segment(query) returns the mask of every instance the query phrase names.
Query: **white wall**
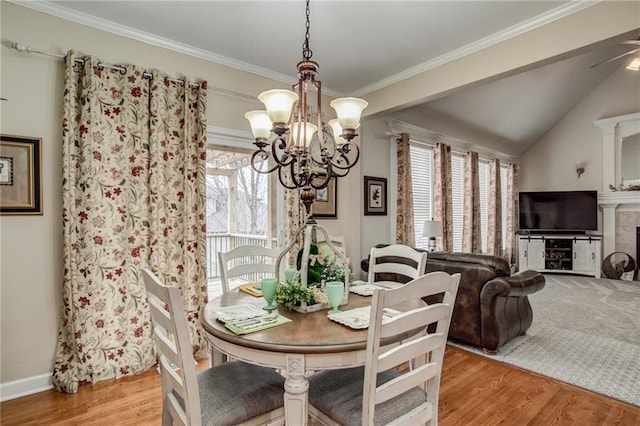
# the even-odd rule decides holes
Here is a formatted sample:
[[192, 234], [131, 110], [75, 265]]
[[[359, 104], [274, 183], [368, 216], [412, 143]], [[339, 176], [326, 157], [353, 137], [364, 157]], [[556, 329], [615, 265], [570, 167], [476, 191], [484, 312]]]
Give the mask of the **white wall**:
[[[210, 88], [217, 87], [254, 96], [264, 90], [287, 85], [257, 76], [77, 24], [2, 1], [0, 7], [2, 33], [1, 96], [10, 100], [2, 103], [1, 133], [39, 137], [43, 139], [43, 171], [44, 214], [40, 216], [0, 216], [1, 248], [1, 290], [0, 381], [3, 386], [21, 379], [50, 374], [53, 366], [61, 305], [61, 289], [63, 273], [61, 211], [61, 140], [63, 61], [45, 56], [17, 52], [9, 47], [12, 41], [50, 52], [65, 54], [70, 49], [95, 56], [109, 63], [130, 63], [151, 69], [158, 69], [176, 77], [185, 76], [193, 80], [207, 79]], [[330, 233], [345, 236], [352, 259], [359, 258], [359, 194], [360, 169], [358, 164], [346, 178], [340, 180], [338, 191], [338, 220], [323, 220]], [[207, 115], [208, 125], [248, 132], [249, 128], [243, 113], [259, 106], [259, 102], [210, 90]]]
[[[520, 157], [520, 190], [525, 191], [550, 190], [603, 190], [602, 185], [602, 129], [593, 126], [593, 121], [614, 116], [640, 112], [640, 72], [630, 71], [621, 66], [588, 95]], [[575, 162], [585, 162], [585, 171], [578, 180], [575, 169]]]
[[[395, 206], [396, 199], [391, 194], [396, 190], [392, 187], [393, 183], [389, 180], [392, 172], [390, 158], [390, 152], [392, 144], [389, 137], [384, 133], [389, 130], [383, 117], [378, 119], [365, 119], [362, 124], [361, 131], [363, 147], [361, 173], [361, 191], [360, 189], [358, 211], [361, 216], [360, 229], [361, 250], [356, 269], [360, 272], [359, 262], [368, 255], [371, 248], [378, 243], [395, 243], [395, 238], [392, 238], [391, 227], [396, 225], [391, 220], [391, 213]], [[364, 176], [381, 177], [387, 179], [387, 216], [364, 216]]]

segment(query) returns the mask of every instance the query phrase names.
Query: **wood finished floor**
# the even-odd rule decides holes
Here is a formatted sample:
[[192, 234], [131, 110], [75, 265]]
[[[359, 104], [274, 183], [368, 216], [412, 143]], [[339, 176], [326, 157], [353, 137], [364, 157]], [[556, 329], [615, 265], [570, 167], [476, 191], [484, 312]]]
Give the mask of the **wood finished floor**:
[[[439, 425], [444, 426], [483, 425], [578, 425], [582, 426], [599, 425], [620, 425], [627, 426], [640, 425], [640, 408], [601, 396], [597, 394], [523, 370], [503, 364], [458, 348], [448, 347], [444, 363], [439, 412]], [[1, 426], [46, 425], [109, 425], [128, 426], [159, 425], [161, 417], [160, 378], [153, 367], [142, 375], [107, 381], [93, 385], [81, 386], [78, 394], [65, 394], [53, 391], [49, 391], [5, 402], [0, 405], [0, 422]], [[208, 360], [200, 363], [200, 368], [206, 367]]]

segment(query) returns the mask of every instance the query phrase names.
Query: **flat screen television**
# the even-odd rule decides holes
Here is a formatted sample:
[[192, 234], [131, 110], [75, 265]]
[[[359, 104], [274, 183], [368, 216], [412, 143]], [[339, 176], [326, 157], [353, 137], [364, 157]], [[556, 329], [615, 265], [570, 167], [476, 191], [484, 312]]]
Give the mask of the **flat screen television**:
[[538, 192], [519, 192], [519, 228], [521, 232], [527, 233], [536, 232], [540, 233], [547, 232], [574, 232], [578, 233], [597, 230], [597, 191], [560, 191]]

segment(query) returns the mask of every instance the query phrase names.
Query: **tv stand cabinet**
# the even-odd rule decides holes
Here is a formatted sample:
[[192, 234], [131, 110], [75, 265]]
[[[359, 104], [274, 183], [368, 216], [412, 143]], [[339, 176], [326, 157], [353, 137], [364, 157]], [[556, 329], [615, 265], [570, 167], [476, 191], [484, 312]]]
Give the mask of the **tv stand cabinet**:
[[520, 271], [531, 269], [540, 272], [569, 273], [593, 276], [597, 278], [601, 278], [601, 251], [602, 237], [591, 235], [568, 235], [547, 234], [543, 235], [518, 235], [518, 263]]

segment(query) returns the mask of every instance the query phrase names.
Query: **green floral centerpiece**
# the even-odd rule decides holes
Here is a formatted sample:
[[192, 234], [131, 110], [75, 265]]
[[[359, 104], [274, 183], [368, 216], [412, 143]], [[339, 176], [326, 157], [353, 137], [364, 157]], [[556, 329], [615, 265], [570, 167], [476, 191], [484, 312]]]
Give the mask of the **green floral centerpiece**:
[[[299, 250], [296, 259], [296, 267], [297, 271], [293, 278], [290, 282], [284, 281], [280, 281], [277, 288], [275, 299], [279, 304], [283, 305], [292, 310], [298, 310], [302, 307], [307, 307], [318, 305], [316, 309], [306, 309], [303, 311], [311, 311], [325, 308], [328, 301], [324, 289], [324, 283], [331, 281], [338, 281], [345, 282], [345, 268], [336, 262], [336, 256], [332, 253], [329, 254], [322, 250], [319, 250], [317, 245], [311, 244], [309, 252], [309, 258], [307, 266], [307, 285], [302, 283], [301, 277], [303, 250]], [[353, 273], [349, 272], [349, 283]]]

